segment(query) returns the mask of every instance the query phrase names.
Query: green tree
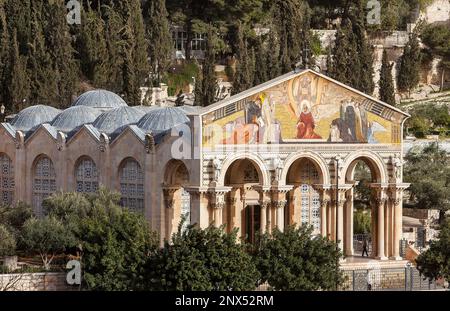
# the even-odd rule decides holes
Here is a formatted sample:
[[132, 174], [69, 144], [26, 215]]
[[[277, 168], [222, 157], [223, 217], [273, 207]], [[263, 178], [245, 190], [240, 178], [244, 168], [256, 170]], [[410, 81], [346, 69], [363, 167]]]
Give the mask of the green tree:
[[412, 184], [409, 189], [410, 199], [416, 208], [425, 209], [438, 209], [440, 212], [440, 222], [444, 220], [446, 211], [450, 210], [450, 159], [447, 155], [446, 151], [440, 148], [438, 143], [433, 143], [418, 151], [411, 149], [406, 156], [406, 164], [404, 170], [404, 180]]
[[148, 43], [149, 56], [151, 69], [153, 74], [156, 74], [158, 86], [159, 85], [161, 77], [170, 64], [172, 45], [172, 38], [168, 18], [168, 14], [164, 0], [152, 0], [147, 2], [144, 8], [146, 29], [146, 36]]
[[275, 31], [271, 30], [268, 37], [268, 46], [271, 46], [266, 49], [266, 56], [264, 59], [266, 60], [267, 66], [261, 66], [266, 67], [266, 71], [267, 71], [266, 75], [269, 80], [273, 79], [281, 75], [281, 72], [279, 59], [280, 43], [277, 35]]
[[11, 68], [10, 73], [8, 84], [9, 102], [12, 107], [12, 111], [19, 111], [25, 108], [23, 104], [28, 101], [30, 95], [29, 82], [28, 74], [26, 69], [27, 67], [27, 61], [26, 57], [19, 54], [19, 48], [17, 40], [17, 34], [15, 30], [14, 32], [12, 42], [10, 57], [10, 64]]
[[109, 75], [111, 69], [109, 68], [108, 63], [109, 54], [108, 51], [108, 44], [106, 41], [106, 24], [99, 12], [88, 7], [87, 9], [82, 11], [82, 18], [81, 31], [78, 40], [78, 44], [79, 58], [82, 72], [85, 77], [90, 80], [95, 87], [102, 88], [107, 87], [108, 83], [107, 81], [111, 78]]
[[371, 220], [370, 211], [365, 210], [361, 209], [357, 209], [355, 212], [354, 217], [354, 234], [366, 234], [371, 232]]
[[252, 61], [249, 49], [248, 48], [248, 42], [245, 36], [244, 30], [244, 26], [242, 24], [238, 24], [236, 28], [237, 32], [237, 36], [238, 48], [236, 56], [237, 60], [236, 71], [233, 84], [232, 95], [237, 94], [248, 89], [252, 86], [254, 78], [254, 72], [251, 71], [252, 65], [251, 63]]
[[0, 258], [7, 256], [11, 256], [15, 254], [16, 248], [16, 240], [13, 234], [9, 231], [7, 226], [0, 224]]
[[147, 273], [145, 279], [149, 281], [148, 288], [154, 290], [187, 291], [202, 291], [254, 290], [258, 284], [259, 274], [251, 257], [245, 250], [246, 246], [237, 242], [237, 231], [228, 234], [221, 228], [210, 227], [204, 230], [194, 226], [188, 227], [186, 231], [181, 232], [181, 224], [179, 232], [174, 234], [171, 243], [166, 242], [163, 248], [154, 255], [149, 262]]
[[48, 271], [52, 262], [56, 255], [63, 253], [66, 249], [75, 245], [76, 241], [71, 231], [60, 221], [52, 217], [45, 217], [40, 219], [32, 218], [26, 221], [21, 232], [21, 242], [29, 252], [39, 254], [42, 260], [43, 266]]
[[259, 37], [256, 44], [255, 49], [255, 61], [254, 78], [253, 85], [258, 85], [263, 83], [269, 80], [267, 75], [268, 71], [266, 67], [267, 66], [256, 65], [256, 60], [262, 60], [266, 59], [266, 56], [268, 52], [264, 44], [264, 39], [260, 37]]
[[393, 85], [392, 66], [389, 62], [386, 50], [383, 51], [381, 72], [380, 73], [379, 89], [380, 95], [380, 100], [384, 101], [390, 105], [394, 106], [396, 105], [395, 96], [394, 83]]
[[411, 91], [418, 85], [420, 77], [420, 73], [421, 55], [419, 43], [417, 36], [417, 34], [412, 34], [407, 44], [404, 49], [404, 52], [401, 58], [400, 64], [400, 68], [398, 76], [398, 87], [400, 91], [404, 92], [408, 92], [410, 98], [411, 94]]
[[119, 206], [120, 194], [110, 192], [102, 187], [97, 193], [88, 195], [73, 193], [59, 193], [47, 198], [44, 202], [45, 209], [50, 216], [62, 222], [74, 235], [80, 245], [82, 252], [82, 262], [85, 288], [92, 290], [143, 290], [144, 267], [150, 253], [155, 251], [158, 245], [158, 238], [149, 228], [147, 221], [142, 215], [132, 212]]
[[14, 206], [0, 206], [0, 223], [8, 227], [11, 232], [18, 236], [23, 227], [24, 223], [33, 216], [32, 208], [28, 205], [24, 203], [20, 202]]
[[4, 104], [8, 110], [12, 108], [8, 105], [7, 83], [8, 79], [9, 69], [9, 59], [10, 55], [9, 52], [10, 49], [8, 25], [6, 17], [5, 2], [4, 0], [0, 1], [0, 102]]
[[417, 267], [422, 274], [427, 277], [434, 280], [441, 278], [448, 280], [450, 279], [450, 221], [446, 220], [441, 226], [438, 238], [436, 240], [432, 241], [428, 250], [424, 252], [416, 259]]
[[201, 80], [201, 90], [200, 94], [195, 94], [200, 96], [199, 102], [201, 106], [205, 107], [214, 103], [216, 99], [217, 95], [218, 86], [216, 77], [215, 72], [215, 53], [214, 44], [215, 36], [211, 28], [208, 32], [207, 43], [207, 47], [206, 51], [205, 58], [202, 68]]
[[[307, 1], [299, 0], [275, 0], [272, 5], [272, 18], [279, 41], [281, 44], [279, 53], [281, 72], [286, 73], [294, 69], [296, 64], [301, 60], [303, 65], [311, 65], [313, 61], [311, 50], [310, 33], [310, 18], [311, 12]], [[308, 59], [301, 57], [308, 50]]]
[[267, 281], [274, 290], [293, 291], [312, 290], [332, 290], [337, 288], [343, 281], [342, 273], [339, 269], [339, 258], [342, 256], [336, 244], [320, 236], [312, 237], [312, 229], [304, 226], [297, 228], [290, 226], [282, 232], [275, 230], [272, 236], [266, 235], [262, 236], [261, 240], [254, 254], [254, 258], [257, 263], [258, 269], [262, 275], [261, 282], [263, 283]]

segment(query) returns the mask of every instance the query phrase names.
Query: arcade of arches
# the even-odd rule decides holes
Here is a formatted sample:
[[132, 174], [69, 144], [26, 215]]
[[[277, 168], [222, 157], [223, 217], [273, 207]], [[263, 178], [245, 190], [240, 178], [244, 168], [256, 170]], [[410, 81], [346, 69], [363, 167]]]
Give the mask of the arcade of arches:
[[[189, 203], [193, 203], [190, 210], [195, 214], [196, 203], [199, 208], [198, 214], [204, 212], [203, 220], [199, 215], [191, 215], [191, 223], [196, 223], [204, 227], [209, 225], [224, 226], [228, 232], [237, 227], [239, 238], [254, 243], [256, 233], [270, 232], [276, 228], [282, 230], [289, 225], [308, 225], [313, 227], [313, 234], [327, 237], [335, 241], [339, 241], [339, 245], [345, 256], [355, 256], [353, 245], [354, 197], [356, 183], [354, 179], [356, 164], [363, 161], [369, 168], [372, 176], [371, 187], [372, 250], [372, 257], [379, 259], [401, 259], [399, 255], [402, 223], [402, 192], [408, 185], [401, 183], [383, 183], [385, 171], [372, 157], [354, 157], [350, 160], [338, 162], [334, 158], [327, 166], [312, 157], [304, 156], [289, 162], [289, 166], [272, 170], [264, 170], [258, 162], [251, 158], [243, 157], [232, 161], [221, 169], [223, 176], [223, 184], [215, 183], [213, 187], [207, 187], [201, 190], [182, 186], [188, 184], [189, 176], [186, 167], [181, 161], [174, 161], [168, 164], [166, 171], [164, 192], [167, 219], [166, 239], [176, 232], [181, 214], [189, 212]], [[193, 200], [186, 205], [186, 196], [190, 195]], [[271, 179], [271, 184], [267, 186], [267, 178]], [[338, 180], [336, 174], [337, 170], [339, 174]]]

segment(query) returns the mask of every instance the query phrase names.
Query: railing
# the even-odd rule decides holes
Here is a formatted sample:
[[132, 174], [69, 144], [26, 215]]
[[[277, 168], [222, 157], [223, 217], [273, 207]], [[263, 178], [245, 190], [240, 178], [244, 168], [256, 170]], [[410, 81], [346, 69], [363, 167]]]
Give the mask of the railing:
[[412, 267], [398, 268], [363, 269], [343, 271], [345, 279], [345, 281], [339, 290], [346, 291], [405, 291], [432, 290], [443, 289], [442, 285], [438, 285], [436, 281], [431, 281], [422, 275], [420, 273], [416, 268], [411, 266]]
[[354, 252], [357, 254], [361, 254], [363, 250], [363, 242], [365, 238], [367, 242], [367, 248], [369, 257], [370, 256], [372, 256], [372, 241], [371, 234], [355, 234], [353, 237], [353, 242]]

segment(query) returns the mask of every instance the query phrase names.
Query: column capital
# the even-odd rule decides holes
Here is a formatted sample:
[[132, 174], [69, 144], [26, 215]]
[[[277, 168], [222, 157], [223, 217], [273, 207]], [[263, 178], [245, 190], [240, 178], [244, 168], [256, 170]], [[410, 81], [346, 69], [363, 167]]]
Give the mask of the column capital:
[[322, 199], [321, 202], [321, 207], [322, 207], [326, 208], [331, 201], [330, 199], [326, 198], [327, 199]]
[[173, 186], [163, 186], [163, 192], [165, 207], [168, 209], [173, 209], [174, 205], [174, 195], [177, 190], [181, 189], [181, 187]]
[[261, 209], [265, 209], [270, 207], [271, 203], [270, 200], [260, 200], [259, 202]]
[[277, 209], [279, 209], [284, 208], [287, 204], [287, 200], [281, 200], [273, 202], [273, 207]]

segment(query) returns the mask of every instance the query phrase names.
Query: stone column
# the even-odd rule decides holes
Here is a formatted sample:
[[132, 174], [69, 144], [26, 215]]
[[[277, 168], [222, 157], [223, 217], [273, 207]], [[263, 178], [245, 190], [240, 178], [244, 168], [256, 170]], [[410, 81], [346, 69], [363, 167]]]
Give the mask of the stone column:
[[177, 187], [164, 187], [163, 190], [164, 199], [165, 211], [165, 236], [166, 240], [170, 240], [173, 233], [174, 220], [175, 196], [176, 192], [180, 189]]
[[390, 190], [390, 194], [391, 206], [393, 214], [393, 235], [392, 239], [393, 239], [392, 255], [391, 259], [396, 260], [402, 260], [400, 253], [400, 241], [402, 238], [402, 205], [403, 193], [404, 189], [408, 188], [410, 184], [401, 184], [392, 186]]
[[376, 189], [375, 200], [376, 206], [378, 213], [377, 221], [378, 225], [377, 231], [378, 235], [377, 248], [378, 248], [377, 253], [377, 259], [382, 260], [386, 260], [387, 258], [385, 254], [385, 202], [386, 204], [385, 190], [380, 188], [381, 189]]
[[285, 200], [278, 200], [280, 201], [276, 202], [275, 209], [276, 207], [276, 214], [277, 226], [278, 230], [283, 231], [284, 231], [284, 210], [287, 203], [287, 201]]
[[345, 255], [348, 256], [354, 256], [353, 241], [353, 206], [354, 188], [351, 189], [346, 192], [346, 234]]
[[284, 231], [284, 211], [285, 207], [287, 204], [286, 196], [289, 191], [292, 190], [293, 186], [279, 186], [272, 190], [272, 203], [273, 207], [276, 211], [276, 221], [276, 225], [280, 231]]
[[343, 211], [345, 203], [345, 196], [339, 200], [339, 201], [337, 213], [337, 230], [336, 234], [339, 247], [343, 252], [344, 250], [344, 244], [343, 246], [344, 240], [344, 220]]

